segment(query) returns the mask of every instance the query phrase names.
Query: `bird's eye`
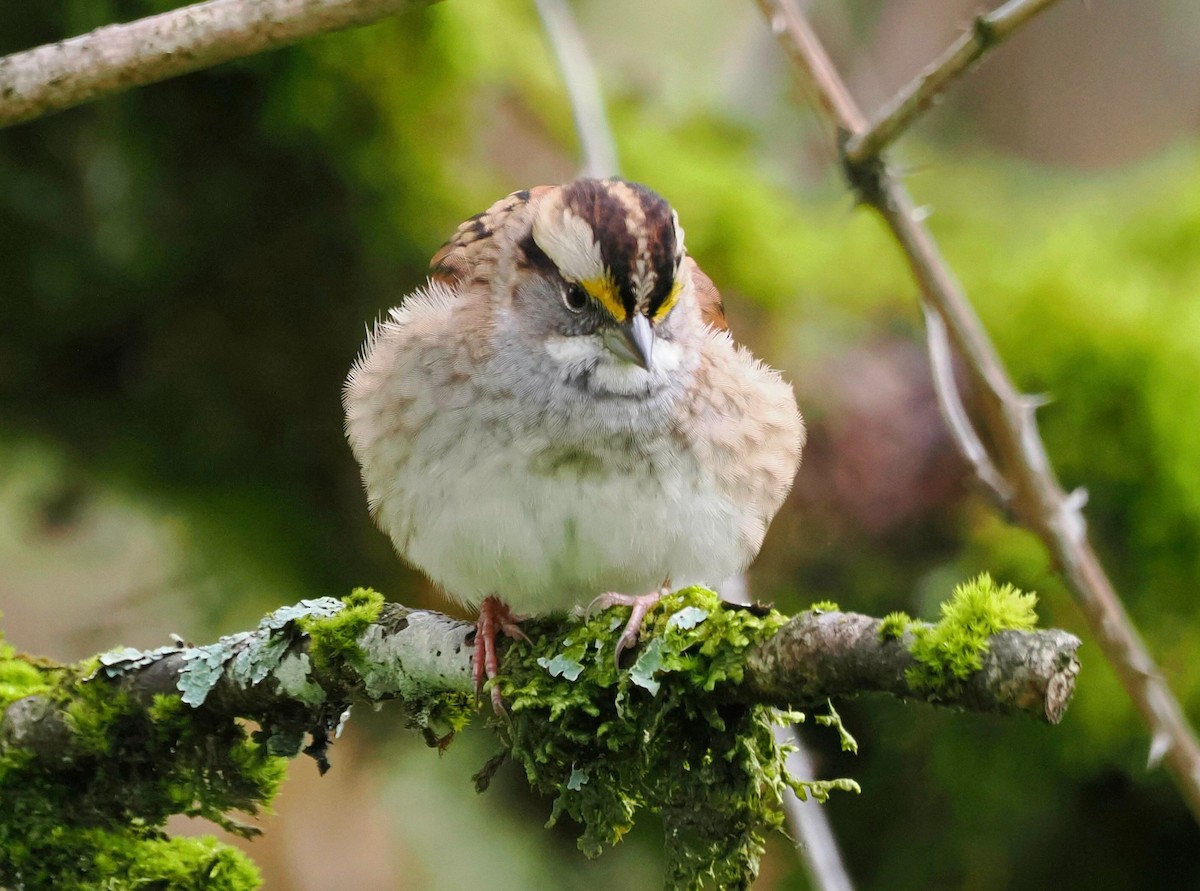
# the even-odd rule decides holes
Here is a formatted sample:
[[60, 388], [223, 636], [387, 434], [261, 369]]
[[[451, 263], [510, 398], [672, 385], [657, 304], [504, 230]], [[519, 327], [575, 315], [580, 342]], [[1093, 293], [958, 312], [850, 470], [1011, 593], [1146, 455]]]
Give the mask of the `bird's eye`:
[[563, 292], [562, 298], [564, 304], [571, 312], [578, 313], [584, 310], [590, 301], [586, 290], [578, 283], [569, 283]]

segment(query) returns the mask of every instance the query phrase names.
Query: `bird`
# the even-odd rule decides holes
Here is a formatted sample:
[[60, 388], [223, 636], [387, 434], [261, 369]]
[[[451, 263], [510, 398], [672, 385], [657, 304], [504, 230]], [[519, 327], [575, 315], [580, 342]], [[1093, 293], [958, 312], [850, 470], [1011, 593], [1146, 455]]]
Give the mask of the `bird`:
[[[632, 608], [614, 655], [636, 643], [646, 613], [669, 586], [716, 585], [751, 564], [798, 471], [806, 431], [790, 384], [731, 338], [719, 291], [687, 252], [678, 215], [665, 199], [646, 186], [618, 178], [578, 180], [516, 191], [464, 222], [432, 258], [430, 278], [375, 324], [347, 378], [343, 393], [347, 438], [359, 465], [371, 515], [402, 557], [463, 606], [480, 608], [472, 658], [476, 693], [499, 672], [496, 633], [523, 638], [519, 623], [526, 615], [588, 606]], [[493, 707], [503, 714], [503, 701], [493, 684]]]

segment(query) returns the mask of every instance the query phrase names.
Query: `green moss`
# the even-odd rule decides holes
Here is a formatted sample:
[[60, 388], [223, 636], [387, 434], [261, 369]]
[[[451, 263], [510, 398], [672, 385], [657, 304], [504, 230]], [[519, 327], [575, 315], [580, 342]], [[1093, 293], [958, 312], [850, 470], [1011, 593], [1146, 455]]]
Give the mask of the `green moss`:
[[45, 660], [36, 660], [17, 653], [13, 647], [5, 641], [0, 633], [0, 712], [11, 702], [30, 696], [46, 692], [53, 688], [55, 681], [53, 671], [59, 667]]
[[[14, 875], [29, 888], [53, 888], [57, 891], [119, 891], [149, 889], [156, 891], [242, 891], [261, 887], [261, 878], [255, 865], [241, 852], [210, 837], [190, 838], [169, 838], [156, 831], [143, 829], [116, 832], [95, 828], [64, 828], [43, 846], [28, 850], [22, 860], [30, 865]], [[62, 868], [61, 864], [74, 864], [75, 868]]]
[[27, 696], [41, 696], [48, 705], [63, 708], [68, 734], [61, 759], [36, 759], [24, 749], [0, 746], [0, 886], [66, 889], [248, 889], [260, 886], [256, 869], [241, 853], [212, 839], [170, 839], [160, 831], [168, 816], [178, 813], [205, 817], [235, 832], [252, 833], [228, 817], [230, 811], [254, 812], [272, 799], [284, 775], [285, 762], [269, 756], [236, 721], [218, 721], [193, 710], [174, 696], [158, 696], [147, 706], [114, 689], [93, 658], [73, 667], [22, 658], [0, 640], [0, 677], [5, 679], [4, 705]]
[[668, 860], [666, 887], [673, 889], [699, 889], [707, 880], [721, 888], [745, 888], [756, 874], [766, 832], [780, 825], [779, 799], [788, 786], [820, 798], [842, 785], [791, 781], [784, 768], [785, 751], [776, 740], [771, 725], [782, 717], [768, 708], [730, 703], [725, 687], [742, 679], [744, 651], [782, 626], [784, 617], [723, 604], [714, 592], [692, 587], [666, 596], [646, 618], [639, 655], [631, 668], [618, 670], [613, 658], [614, 646], [626, 616], [611, 609], [569, 628], [563, 637], [561, 620], [532, 620], [523, 625], [532, 643], [514, 643], [497, 682], [511, 713], [511, 753], [535, 786], [555, 796], [550, 825], [565, 814], [583, 826], [579, 849], [593, 858], [628, 832], [642, 808], [662, 817]]
[[1030, 630], [1036, 626], [1036, 594], [1021, 592], [1011, 585], [998, 585], [985, 572], [975, 579], [957, 586], [950, 601], [941, 605], [942, 618], [934, 625], [913, 627], [914, 641], [910, 650], [917, 663], [906, 671], [906, 679], [911, 688], [935, 692], [951, 692], [960, 688], [963, 681], [980, 668], [991, 637], [1003, 630]]
[[332, 676], [341, 671], [344, 665], [359, 668], [363, 665], [363, 651], [358, 642], [360, 638], [371, 624], [377, 621], [385, 601], [382, 595], [368, 588], [356, 588], [350, 595], [342, 599], [343, 609], [330, 616], [304, 616], [297, 619], [298, 626], [311, 637], [308, 653], [314, 665], [325, 674]]
[[4, 708], [8, 703], [42, 691], [44, 682], [41, 674], [36, 667], [14, 656], [10, 648], [0, 647], [0, 709]]
[[826, 715], [817, 715], [814, 720], [820, 725], [834, 728], [838, 734], [841, 750], [857, 754], [858, 750], [858, 745], [855, 739], [844, 726], [840, 715], [833, 705], [831, 700], [827, 700], [827, 707], [828, 711]]
[[900, 611], [888, 613], [882, 620], [878, 630], [878, 635], [881, 640], [899, 639], [913, 626], [913, 621], [907, 613]]
[[829, 600], [822, 600], [816, 602], [811, 605], [810, 610], [814, 612], [836, 612], [840, 611], [840, 607], [836, 602]]

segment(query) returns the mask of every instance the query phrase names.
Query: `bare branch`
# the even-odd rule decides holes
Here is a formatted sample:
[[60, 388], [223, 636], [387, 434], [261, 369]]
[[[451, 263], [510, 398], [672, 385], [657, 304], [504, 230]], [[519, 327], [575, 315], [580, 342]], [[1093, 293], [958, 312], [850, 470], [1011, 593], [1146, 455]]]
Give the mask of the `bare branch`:
[[861, 163], [880, 154], [911, 126], [918, 117], [939, 101], [943, 92], [955, 81], [1024, 24], [1053, 4], [1057, 0], [1010, 0], [992, 12], [976, 16], [969, 30], [962, 35], [933, 63], [890, 100], [865, 128], [852, 134], [845, 143], [844, 154], [851, 163]]
[[105, 26], [90, 33], [0, 58], [0, 127], [26, 121], [91, 100], [286, 45], [310, 36], [374, 22], [411, 7], [427, 5], [432, 0], [212, 0], [123, 24]]
[[569, 97], [584, 160], [583, 175], [600, 178], [619, 175], [619, 166], [615, 142], [607, 117], [597, 76], [588, 50], [566, 0], [535, 0], [544, 30], [555, 54]]
[[[1013, 514], [1042, 539], [1068, 581], [1080, 609], [1152, 735], [1152, 754], [1164, 761], [1194, 816], [1200, 819], [1200, 747], [1179, 703], [1148, 652], [1088, 540], [1080, 496], [1065, 494], [1057, 480], [1035, 422], [1037, 400], [1018, 393], [961, 287], [950, 270], [903, 185], [894, 178], [880, 157], [856, 162], [843, 156], [845, 171], [860, 199], [880, 212], [903, 251], [925, 299], [945, 324], [951, 342], [966, 364], [981, 403], [981, 421], [998, 455], [998, 463], [1012, 492]], [[794, 60], [806, 86], [821, 97], [820, 105], [842, 134], [843, 144], [863, 129], [863, 118], [810, 26], [789, 0], [757, 0], [788, 55]]]
[[1028, 632], [1004, 631], [992, 637], [981, 668], [956, 690], [912, 689], [906, 673], [916, 664], [909, 650], [914, 640], [912, 629], [897, 638], [880, 634], [881, 620], [854, 613], [803, 612], [747, 657], [745, 680], [738, 695], [750, 701], [800, 709], [826, 699], [875, 692], [973, 711], [1006, 714], [1025, 713], [1052, 724], [1060, 722], [1072, 694], [1079, 665], [1075, 656], [1080, 640], [1062, 630]]
[[865, 120], [812, 29], [805, 18], [790, 0], [756, 0], [785, 53], [802, 74], [801, 87], [811, 88], [818, 84], [820, 89], [812, 89], [812, 97], [836, 127], [848, 134], [861, 131], [865, 126]]

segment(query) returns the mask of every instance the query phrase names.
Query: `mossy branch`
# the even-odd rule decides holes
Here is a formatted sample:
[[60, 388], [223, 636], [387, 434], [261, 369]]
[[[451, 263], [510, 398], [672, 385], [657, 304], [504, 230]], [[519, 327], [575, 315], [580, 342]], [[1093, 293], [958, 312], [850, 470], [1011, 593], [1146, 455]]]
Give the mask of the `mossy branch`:
[[[708, 877], [724, 887], [742, 887], [756, 871], [765, 831], [778, 825], [778, 801], [786, 787], [822, 798], [832, 789], [857, 789], [852, 780], [815, 782], [787, 776], [771, 729], [780, 709], [807, 709], [836, 697], [878, 692], [971, 710], [1028, 714], [1053, 723], [1059, 720], [1074, 688], [1078, 640], [1061, 631], [1033, 631], [1032, 598], [982, 578], [960, 588], [935, 625], [814, 608], [790, 620], [770, 610], [724, 604], [710, 591], [690, 589], [671, 595], [651, 615], [632, 665], [618, 668], [610, 655], [624, 618], [603, 613], [588, 619], [550, 616], [525, 623], [530, 640], [510, 644], [498, 682], [512, 720], [496, 722], [508, 751], [534, 785], [556, 796], [553, 814], [567, 813], [586, 828], [580, 846], [592, 857], [627, 831], [637, 810], [645, 808], [662, 817], [669, 835], [669, 888], [692, 888]], [[360, 590], [342, 600], [323, 598], [276, 610], [256, 628], [201, 647], [180, 643], [150, 651], [121, 650], [66, 667], [18, 655], [0, 640], [0, 797], [8, 804], [0, 825], [0, 886], [67, 886], [53, 865], [105, 851], [104, 864], [144, 865], [150, 853], [175, 872], [189, 872], [170, 856], [160, 826], [171, 813], [201, 814], [249, 835], [228, 813], [267, 806], [282, 774], [282, 759], [306, 752], [327, 769], [327, 748], [352, 704], [396, 701], [429, 744], [443, 746], [475, 713], [471, 679], [473, 625], [436, 613], [387, 603], [375, 592]], [[231, 888], [254, 887], [252, 866], [233, 851], [182, 841], [177, 853], [200, 871], [223, 869]], [[841, 726], [831, 705], [818, 722]]]
[[[336, 718], [349, 706], [399, 700], [422, 726], [436, 731], [438, 714], [452, 714], [471, 693], [471, 641], [475, 625], [435, 612], [385, 602], [371, 619], [363, 619], [355, 637], [343, 640], [349, 612], [342, 601], [327, 598], [284, 608], [268, 616], [256, 631], [232, 635], [204, 648], [180, 644], [149, 651], [129, 650], [106, 653], [75, 668], [75, 679], [92, 686], [108, 683], [113, 696], [124, 695], [147, 709], [159, 695], [177, 696], [203, 714], [253, 719], [271, 727], [309, 731], [334, 708]], [[730, 700], [800, 710], [832, 698], [878, 693], [969, 711], [1025, 715], [1058, 724], [1074, 691], [1079, 638], [1059, 630], [998, 630], [986, 640], [979, 666], [957, 685], [940, 685], [914, 676], [916, 643], [923, 631], [937, 626], [892, 616], [882, 619], [822, 606], [797, 615], [745, 654], [744, 677], [728, 691]], [[71, 755], [70, 698], [59, 695], [52, 703], [39, 693], [12, 701], [0, 722], [0, 751], [23, 748], [36, 756], [59, 759]], [[550, 620], [559, 637], [568, 635], [575, 621], [564, 617]]]
[[1062, 719], [1073, 692], [1079, 665], [1076, 655], [1080, 639], [1062, 630], [1021, 631], [1005, 629], [990, 637], [978, 669], [956, 684], [921, 683], [928, 669], [913, 653], [922, 632], [937, 626], [906, 622], [897, 635], [889, 630], [889, 621], [854, 613], [811, 611], [796, 616], [781, 630], [747, 657], [746, 681], [739, 695], [761, 702], [794, 707], [865, 693], [885, 693], [902, 699], [952, 707], [968, 711], [1007, 714], [1023, 713], [1055, 725]]

